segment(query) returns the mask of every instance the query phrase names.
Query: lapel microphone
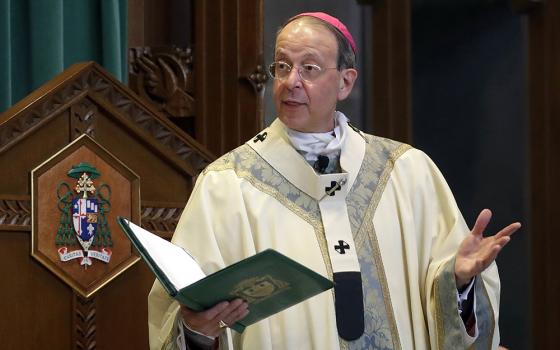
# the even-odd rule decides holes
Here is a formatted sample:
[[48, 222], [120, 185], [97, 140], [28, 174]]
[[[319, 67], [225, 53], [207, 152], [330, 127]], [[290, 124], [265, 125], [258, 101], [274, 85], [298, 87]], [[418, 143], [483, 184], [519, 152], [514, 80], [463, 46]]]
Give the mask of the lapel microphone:
[[319, 155], [317, 160], [314, 165], [314, 169], [320, 173], [324, 175], [325, 171], [329, 164], [329, 159], [328, 157], [323, 155]]

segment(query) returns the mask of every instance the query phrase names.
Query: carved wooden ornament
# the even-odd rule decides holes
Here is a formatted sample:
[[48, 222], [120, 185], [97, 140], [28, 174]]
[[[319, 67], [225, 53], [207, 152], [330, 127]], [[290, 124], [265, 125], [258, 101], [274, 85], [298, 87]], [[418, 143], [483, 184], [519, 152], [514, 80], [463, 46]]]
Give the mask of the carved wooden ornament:
[[124, 216], [138, 223], [140, 218], [140, 180], [138, 176], [105, 149], [88, 136], [84, 134], [51, 157], [32, 171], [32, 256], [65, 282], [84, 298], [89, 297], [140, 259], [134, 253], [130, 242], [121, 231], [116, 221], [116, 216]]

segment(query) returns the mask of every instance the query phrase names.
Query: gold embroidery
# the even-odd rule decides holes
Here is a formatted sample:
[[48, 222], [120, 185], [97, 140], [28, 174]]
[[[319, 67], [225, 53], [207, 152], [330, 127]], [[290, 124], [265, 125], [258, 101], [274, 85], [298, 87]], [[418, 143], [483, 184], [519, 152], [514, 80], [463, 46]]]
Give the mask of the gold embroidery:
[[383, 292], [383, 299], [385, 303], [386, 314], [388, 319], [393, 341], [393, 345], [395, 349], [401, 349], [401, 345], [393, 309], [384, 267], [373, 223], [373, 217], [394, 166], [395, 161], [405, 152], [411, 148], [409, 145], [403, 144], [392, 152], [380, 177], [371, 202], [364, 218], [363, 230], [366, 232], [370, 239], [370, 243], [372, 248], [379, 281]]
[[[205, 171], [215, 171], [234, 170], [237, 176], [244, 179], [257, 189], [262, 192], [269, 195], [274, 198], [299, 217], [303, 219], [313, 227], [326, 268], [328, 277], [332, 280], [332, 268], [328, 252], [328, 248], [323, 228], [322, 221], [308, 211], [303, 209], [288, 198], [276, 188], [270, 185], [265, 183], [260, 179], [256, 177], [247, 169], [242, 169], [235, 167], [235, 164], [229, 159], [231, 155], [231, 151], [215, 163], [208, 167]], [[287, 181], [279, 172], [278, 176]], [[246, 148], [252, 152], [254, 152], [250, 147]], [[315, 201], [313, 198], [309, 200]], [[229, 158], [224, 160], [222, 158]]]
[[444, 342], [444, 330], [442, 312], [441, 307], [441, 303], [438, 292], [439, 288], [439, 270], [436, 276], [438, 276], [434, 280], [433, 290], [432, 291], [434, 299], [434, 304], [436, 309], [435, 318], [437, 337], [437, 343], [436, 345], [437, 349], [442, 349]]
[[491, 303], [490, 298], [483, 279], [482, 280], [482, 275], [478, 277], [481, 278], [480, 284], [481, 284], [483, 288], [483, 292], [485, 297], [488, 302], [488, 309], [489, 309], [491, 313], [491, 318], [490, 316], [491, 322], [491, 332], [489, 336], [489, 340], [488, 349], [492, 349], [492, 344], [494, 336], [495, 328], [495, 317], [494, 310]]
[[[453, 259], [448, 262], [442, 264], [439, 268], [434, 279], [432, 292], [434, 301], [436, 331], [437, 335], [436, 340], [436, 349], [465, 348], [463, 337], [457, 337], [457, 332], [464, 333], [464, 325], [458, 314], [451, 312], [449, 305], [455, 303], [456, 286], [455, 286], [453, 269], [455, 260]], [[467, 348], [471, 349], [487, 348], [491, 349], [494, 335], [495, 325], [495, 317], [486, 286], [481, 275], [475, 282], [475, 290], [478, 306], [476, 310], [477, 324], [479, 331], [479, 336], [472, 345]]]
[[162, 345], [160, 349], [163, 350], [173, 349], [174, 340], [178, 336], [176, 333], [177, 323], [181, 314], [177, 313], [174, 323], [173, 327], [170, 331]]

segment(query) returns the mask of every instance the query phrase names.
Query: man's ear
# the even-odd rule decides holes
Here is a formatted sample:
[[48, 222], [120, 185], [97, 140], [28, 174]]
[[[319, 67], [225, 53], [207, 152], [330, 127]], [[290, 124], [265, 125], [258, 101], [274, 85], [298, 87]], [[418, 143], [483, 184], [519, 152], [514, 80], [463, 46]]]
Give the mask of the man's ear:
[[342, 70], [339, 85], [339, 89], [337, 97], [339, 101], [345, 100], [352, 90], [354, 84], [358, 74], [357, 70], [351, 68], [346, 69]]

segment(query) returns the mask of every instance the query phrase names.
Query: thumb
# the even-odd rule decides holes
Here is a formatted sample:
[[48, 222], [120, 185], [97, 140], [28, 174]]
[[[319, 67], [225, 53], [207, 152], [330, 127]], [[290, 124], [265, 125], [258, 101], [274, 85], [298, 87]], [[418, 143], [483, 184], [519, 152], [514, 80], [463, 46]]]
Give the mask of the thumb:
[[474, 235], [478, 237], [482, 237], [482, 235], [488, 224], [489, 223], [492, 216], [492, 212], [488, 209], [483, 209], [479, 215], [471, 232]]

